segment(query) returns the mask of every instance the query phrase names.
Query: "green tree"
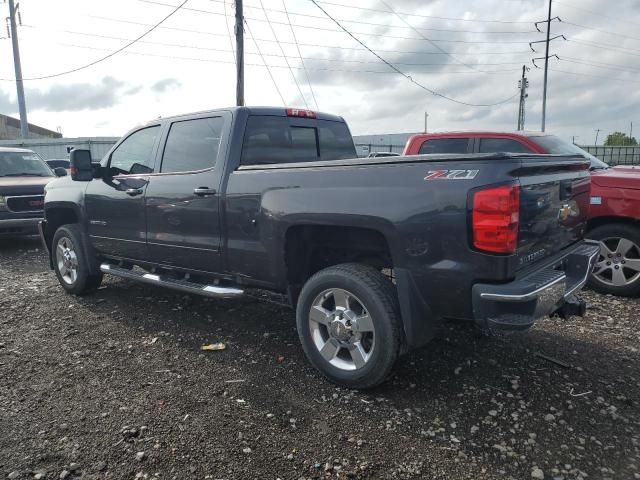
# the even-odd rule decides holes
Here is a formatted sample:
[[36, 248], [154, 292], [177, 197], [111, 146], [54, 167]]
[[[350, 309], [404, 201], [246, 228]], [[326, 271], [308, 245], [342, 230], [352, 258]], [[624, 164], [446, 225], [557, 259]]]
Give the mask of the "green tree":
[[604, 144], [606, 146], [633, 146], [638, 145], [637, 141], [634, 137], [630, 137], [622, 132], [613, 132], [607, 136], [607, 138]]

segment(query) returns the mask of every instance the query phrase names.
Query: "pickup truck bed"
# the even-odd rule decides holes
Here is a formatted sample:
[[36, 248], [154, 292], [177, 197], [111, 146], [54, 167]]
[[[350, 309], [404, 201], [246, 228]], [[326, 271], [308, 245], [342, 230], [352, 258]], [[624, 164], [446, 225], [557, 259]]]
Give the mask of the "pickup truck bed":
[[[238, 108], [158, 120], [125, 136], [97, 166], [89, 164], [81, 151], [72, 153], [72, 178], [57, 180], [47, 187], [42, 235], [63, 288], [72, 293], [83, 293], [99, 284], [103, 272], [211, 296], [236, 296], [248, 285], [287, 293], [297, 309], [297, 324], [302, 344], [311, 362], [333, 382], [353, 387], [370, 387], [386, 379], [399, 353], [430, 341], [441, 318], [458, 318], [473, 321], [483, 328], [523, 329], [553, 312], [575, 313], [573, 294], [584, 285], [599, 248], [583, 240], [589, 196], [588, 164], [583, 157], [497, 154], [447, 155], [357, 159], [345, 125], [340, 117], [298, 110]], [[217, 153], [206, 170], [170, 171], [164, 167], [176, 156], [178, 165], [190, 164], [190, 155], [201, 155], [200, 137], [176, 149], [171, 142], [174, 129], [213, 123], [218, 118], [216, 136]], [[129, 138], [144, 138], [154, 158], [141, 165], [139, 148], [130, 171], [125, 171]], [[153, 139], [143, 130], [156, 127]]]

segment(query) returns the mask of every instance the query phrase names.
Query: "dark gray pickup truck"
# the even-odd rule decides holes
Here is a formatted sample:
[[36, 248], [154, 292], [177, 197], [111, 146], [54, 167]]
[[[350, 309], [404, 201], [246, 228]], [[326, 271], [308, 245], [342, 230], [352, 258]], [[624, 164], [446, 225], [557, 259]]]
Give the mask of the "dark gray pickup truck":
[[69, 293], [84, 294], [98, 287], [104, 273], [202, 295], [226, 298], [240, 296], [247, 286], [285, 292], [297, 310], [297, 329], [310, 362], [333, 382], [362, 389], [383, 382], [400, 354], [430, 341], [441, 318], [468, 319], [483, 328], [524, 329], [551, 313], [581, 313], [582, 305], [572, 295], [584, 285], [598, 253], [598, 245], [583, 240], [590, 185], [587, 160], [578, 156], [482, 154], [357, 159], [349, 129], [341, 117], [295, 109], [238, 107], [156, 120], [124, 136], [99, 164], [92, 164], [88, 151], [76, 150], [71, 153], [71, 176], [48, 184], [41, 233], [60, 284]]

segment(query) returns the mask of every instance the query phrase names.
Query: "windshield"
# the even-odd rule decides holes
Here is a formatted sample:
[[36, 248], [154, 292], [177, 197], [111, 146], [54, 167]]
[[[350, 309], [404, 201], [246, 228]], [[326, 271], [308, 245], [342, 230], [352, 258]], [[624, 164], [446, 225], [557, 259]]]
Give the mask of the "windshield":
[[46, 164], [38, 155], [32, 152], [0, 152], [0, 177], [23, 176], [28, 176], [49, 177], [54, 175], [50, 168]]
[[592, 170], [609, 168], [609, 165], [574, 144], [570, 143], [552, 135], [547, 135], [545, 136], [540, 136], [528, 137], [534, 142], [542, 147], [550, 154], [576, 154], [584, 156], [590, 161]]

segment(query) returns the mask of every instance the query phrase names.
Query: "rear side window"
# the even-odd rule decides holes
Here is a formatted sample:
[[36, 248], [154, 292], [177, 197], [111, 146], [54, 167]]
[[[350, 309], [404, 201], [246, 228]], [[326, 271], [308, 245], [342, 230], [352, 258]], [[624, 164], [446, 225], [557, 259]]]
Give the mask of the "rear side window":
[[160, 130], [160, 126], [153, 126], [136, 131], [128, 137], [115, 149], [111, 155], [109, 166], [117, 170], [117, 174], [145, 174], [153, 172], [153, 148], [158, 134]]
[[431, 139], [424, 142], [420, 147], [419, 154], [463, 154], [468, 152], [469, 138], [441, 138], [437, 139]]
[[251, 116], [248, 120], [244, 138], [240, 165], [262, 165], [295, 162], [306, 162], [320, 160], [330, 160], [356, 157], [355, 147], [348, 129], [344, 123], [321, 120], [309, 120], [306, 125], [291, 124], [289, 117], [267, 116]]
[[353, 139], [346, 124], [341, 122], [322, 120], [317, 120], [320, 145], [320, 153], [322, 160], [331, 160], [357, 158], [357, 155]]
[[220, 144], [223, 121], [222, 117], [213, 117], [174, 122], [171, 126], [167, 139], [163, 155], [161, 171], [164, 173], [197, 171], [211, 168], [215, 165]]
[[532, 153], [530, 149], [516, 140], [505, 138], [484, 138], [480, 140], [479, 153], [494, 153], [498, 152], [517, 153]]

